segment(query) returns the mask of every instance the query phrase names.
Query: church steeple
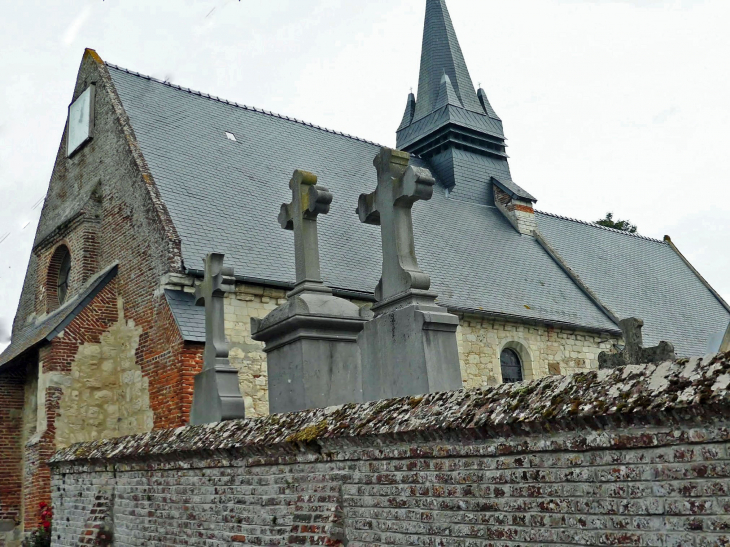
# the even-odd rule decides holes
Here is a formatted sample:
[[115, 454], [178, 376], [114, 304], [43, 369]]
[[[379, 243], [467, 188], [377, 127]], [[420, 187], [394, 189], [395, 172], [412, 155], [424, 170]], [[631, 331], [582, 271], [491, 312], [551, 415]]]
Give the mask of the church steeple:
[[496, 179], [517, 196], [534, 201], [533, 197], [511, 181], [502, 122], [489, 102], [484, 89], [475, 90], [445, 0], [426, 0], [426, 10], [417, 98], [410, 93], [405, 113], [397, 132], [397, 147], [428, 160], [440, 183], [453, 191], [453, 196], [490, 205], [494, 203], [492, 179]]
[[431, 138], [438, 133], [438, 140], [443, 142], [443, 129], [448, 126], [459, 126], [469, 140], [475, 137], [482, 141], [474, 144], [488, 153], [496, 153], [504, 158], [504, 138], [501, 121], [492, 108], [483, 90], [475, 91], [445, 0], [426, 0], [426, 12], [423, 38], [417, 100], [411, 92], [403, 119], [398, 129], [397, 148], [419, 154], [426, 154], [431, 148]]
[[430, 114], [436, 107], [436, 102], [440, 93], [441, 75], [446, 74], [451, 81], [454, 91], [465, 109], [475, 112], [483, 113], [475, 92], [473, 84], [446, 5], [444, 0], [427, 0], [426, 15], [422, 49], [418, 91], [418, 101], [414, 119], [417, 120]]

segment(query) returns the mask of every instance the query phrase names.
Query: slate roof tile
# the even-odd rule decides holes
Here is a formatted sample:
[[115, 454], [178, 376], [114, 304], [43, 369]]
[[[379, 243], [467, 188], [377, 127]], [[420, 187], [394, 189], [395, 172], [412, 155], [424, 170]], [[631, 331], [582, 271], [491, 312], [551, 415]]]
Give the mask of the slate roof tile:
[[[333, 288], [372, 294], [380, 275], [381, 258], [380, 233], [376, 227], [361, 225], [354, 211], [360, 194], [376, 188], [376, 172], [371, 162], [379, 150], [378, 145], [281, 117], [231, 105], [177, 89], [173, 86], [142, 78], [110, 65], [110, 73], [156, 182], [181, 237], [184, 263], [189, 270], [201, 271], [203, 257], [211, 251], [226, 253], [226, 264], [235, 267], [237, 275], [279, 284], [294, 283], [293, 237], [276, 223], [280, 204], [291, 200], [288, 182], [296, 168], [317, 173], [320, 183], [335, 193], [330, 215], [319, 217], [323, 280]], [[423, 269], [430, 274], [441, 303], [450, 307], [615, 331], [617, 326], [597, 308], [533, 239], [519, 235], [495, 208], [448, 199], [440, 187], [430, 202], [419, 202], [414, 208], [417, 252]], [[235, 134], [239, 142], [227, 140], [225, 130]], [[426, 165], [415, 157], [413, 163]]]
[[714, 296], [674, 250], [665, 242], [539, 211], [537, 221], [540, 232], [595, 294], [621, 318], [636, 317], [644, 320], [644, 346], [653, 346], [664, 340], [671, 342], [680, 356], [704, 355], [711, 337], [725, 328], [730, 320], [730, 311]]

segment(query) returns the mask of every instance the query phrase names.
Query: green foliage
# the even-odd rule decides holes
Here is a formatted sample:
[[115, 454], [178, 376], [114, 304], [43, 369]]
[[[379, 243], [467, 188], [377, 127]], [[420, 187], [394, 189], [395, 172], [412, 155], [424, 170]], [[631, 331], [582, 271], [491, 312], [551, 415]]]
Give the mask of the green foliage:
[[614, 220], [614, 216], [612, 212], [609, 212], [604, 219], [597, 221], [596, 224], [606, 227], [612, 228], [632, 234], [637, 232], [637, 226], [633, 224], [628, 220]]
[[21, 543], [23, 547], [51, 547], [52, 522], [53, 514], [51, 508], [44, 502], [39, 504], [39, 514], [41, 525], [31, 533], [32, 534]]

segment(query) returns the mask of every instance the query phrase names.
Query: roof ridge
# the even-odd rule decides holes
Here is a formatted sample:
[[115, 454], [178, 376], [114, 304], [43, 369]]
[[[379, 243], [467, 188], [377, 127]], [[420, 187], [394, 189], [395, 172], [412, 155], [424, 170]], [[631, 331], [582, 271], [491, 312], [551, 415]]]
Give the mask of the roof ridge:
[[228, 105], [264, 114], [268, 116], [290, 121], [329, 133], [341, 136], [376, 146], [383, 147], [381, 144], [349, 134], [334, 130], [295, 118], [287, 116], [251, 106], [245, 105], [232, 101], [175, 84], [119, 66], [105, 61], [105, 65], [114, 69], [176, 89], [195, 95]]
[[535, 209], [535, 212], [541, 214], [552, 217], [570, 221], [601, 229], [612, 232], [658, 243], [665, 244], [667, 243], [665, 241], [635, 233], [631, 233], [597, 224], [593, 222], [590, 222], [574, 218]]

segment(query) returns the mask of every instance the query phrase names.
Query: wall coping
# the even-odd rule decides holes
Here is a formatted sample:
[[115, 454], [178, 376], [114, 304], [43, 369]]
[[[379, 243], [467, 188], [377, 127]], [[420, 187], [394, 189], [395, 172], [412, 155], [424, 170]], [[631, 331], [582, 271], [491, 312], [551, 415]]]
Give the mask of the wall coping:
[[672, 422], [688, 422], [730, 417], [730, 357], [728, 353], [655, 364], [633, 365], [622, 368], [550, 377], [528, 382], [355, 404], [199, 426], [155, 431], [148, 434], [77, 444], [55, 453], [49, 464], [98, 462], [205, 455], [220, 452], [272, 456], [310, 451], [336, 440], [359, 439], [384, 436], [399, 439], [415, 436], [429, 441], [458, 436], [468, 439], [526, 436], [580, 430], [595, 430], [646, 425], [664, 426]]

